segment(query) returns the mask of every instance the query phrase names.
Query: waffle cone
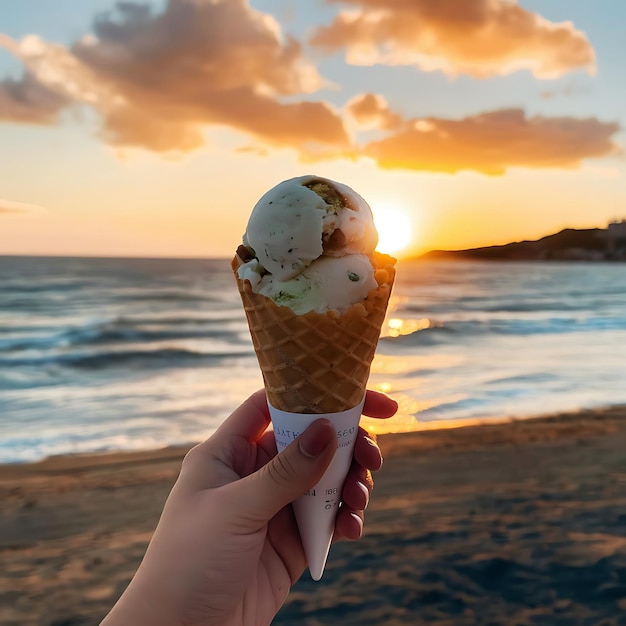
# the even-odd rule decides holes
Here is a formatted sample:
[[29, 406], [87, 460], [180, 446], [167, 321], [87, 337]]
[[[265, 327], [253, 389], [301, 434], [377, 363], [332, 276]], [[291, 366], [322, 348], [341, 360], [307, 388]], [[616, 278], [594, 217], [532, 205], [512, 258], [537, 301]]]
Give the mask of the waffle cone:
[[286, 306], [278, 306], [269, 298], [253, 292], [249, 281], [240, 280], [236, 272], [242, 262], [238, 255], [234, 257], [232, 264], [259, 364], [262, 371], [268, 401], [274, 408], [293, 413], [334, 413], [344, 411], [357, 406], [363, 398], [395, 276], [395, 258], [376, 253], [372, 257], [378, 287], [370, 292], [366, 300], [353, 306], [341, 314], [336, 311], [325, 313], [310, 312], [299, 316]]

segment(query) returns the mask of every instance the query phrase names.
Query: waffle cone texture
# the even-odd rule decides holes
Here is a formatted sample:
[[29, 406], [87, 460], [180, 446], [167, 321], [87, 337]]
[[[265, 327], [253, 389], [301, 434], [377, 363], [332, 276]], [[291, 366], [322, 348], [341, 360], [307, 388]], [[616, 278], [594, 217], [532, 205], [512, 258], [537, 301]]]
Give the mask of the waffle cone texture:
[[249, 281], [238, 278], [237, 270], [243, 262], [237, 255], [233, 258], [232, 267], [241, 297], [258, 361], [262, 372], [268, 401], [274, 408], [293, 413], [317, 414], [341, 412], [357, 406], [363, 398], [395, 276], [395, 258], [375, 252], [372, 258], [378, 287], [372, 290], [364, 301], [354, 305], [343, 313], [332, 311], [325, 313], [310, 312], [299, 316], [286, 306], [278, 306], [269, 298], [253, 292]]

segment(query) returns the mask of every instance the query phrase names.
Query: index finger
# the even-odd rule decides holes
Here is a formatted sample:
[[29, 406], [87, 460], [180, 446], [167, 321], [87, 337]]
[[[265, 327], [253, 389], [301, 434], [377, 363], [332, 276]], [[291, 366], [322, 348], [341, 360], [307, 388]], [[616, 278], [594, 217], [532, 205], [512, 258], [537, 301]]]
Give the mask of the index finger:
[[363, 410], [363, 414], [369, 417], [386, 419], [393, 416], [398, 411], [398, 404], [395, 400], [383, 393], [367, 389], [365, 402]]
[[250, 441], [256, 441], [263, 433], [267, 428], [270, 422], [270, 416], [265, 391], [260, 389], [247, 398], [220, 426], [211, 439], [219, 441], [224, 439], [229, 440], [233, 437], [242, 437]]

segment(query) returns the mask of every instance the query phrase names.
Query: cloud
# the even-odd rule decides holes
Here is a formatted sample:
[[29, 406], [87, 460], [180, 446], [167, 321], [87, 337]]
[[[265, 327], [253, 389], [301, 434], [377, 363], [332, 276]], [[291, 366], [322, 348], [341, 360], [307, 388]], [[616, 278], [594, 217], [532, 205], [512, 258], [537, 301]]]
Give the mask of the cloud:
[[22, 215], [20, 216], [44, 213], [48, 211], [42, 207], [36, 205], [13, 201], [0, 198], [0, 216], [13, 216]]
[[618, 124], [599, 121], [595, 118], [551, 117], [536, 116], [528, 118], [522, 109], [506, 109], [483, 113], [458, 120], [451, 120], [432, 117], [407, 121], [401, 129], [383, 139], [369, 143], [363, 149], [363, 154], [373, 158], [382, 168], [452, 173], [468, 169], [490, 175], [502, 175], [511, 167], [539, 168], [576, 168], [585, 159], [610, 155], [620, 151], [612, 137], [621, 129]]
[[580, 95], [584, 95], [590, 92], [590, 87], [585, 85], [568, 84], [560, 88], [543, 90], [540, 94], [542, 99], [551, 99], [559, 97], [565, 97], [569, 98], [576, 97]]
[[[251, 8], [246, 0], [169, 0], [160, 13], [138, 2], [118, 2], [115, 10], [96, 17], [92, 32], [68, 47], [51, 43], [33, 34], [16, 41], [0, 33], [0, 44], [23, 62], [26, 70], [21, 78], [0, 80], [0, 121], [54, 125], [64, 110], [75, 105], [94, 109], [102, 122], [98, 132], [104, 141], [117, 148], [138, 147], [162, 153], [184, 153], [203, 146], [207, 127], [228, 127], [246, 136], [242, 150], [267, 150], [273, 147], [293, 148], [306, 160], [365, 154], [377, 160], [382, 167], [447, 172], [470, 170], [499, 175], [511, 167], [575, 167], [584, 159], [616, 152], [613, 136], [619, 127], [593, 119], [529, 117], [520, 109], [494, 111], [458, 120], [431, 118], [405, 120], [391, 109], [382, 95], [363, 93], [349, 101], [342, 113], [361, 129], [376, 129], [380, 138], [361, 147], [352, 144], [339, 111], [326, 102], [310, 100], [310, 95], [326, 85], [316, 69], [305, 58], [300, 43], [284, 34], [274, 18]], [[585, 36], [570, 23], [553, 24], [509, 1], [485, 0], [345, 0], [357, 9], [341, 13], [330, 26], [316, 31], [312, 42], [332, 50], [344, 46], [353, 62], [413, 63], [421, 68], [485, 77], [526, 68], [545, 79], [579, 68], [593, 69], [594, 53]]]
[[505, 75], [523, 69], [530, 70], [537, 78], [552, 79], [577, 69], [585, 69], [591, 73], [595, 72], [595, 56], [593, 48], [584, 33], [576, 29], [571, 22], [554, 23], [507, 0], [326, 0], [330, 3], [354, 5], [357, 9], [341, 12], [330, 25], [317, 29], [310, 40], [312, 44], [332, 53], [345, 48], [347, 62], [356, 65], [413, 65], [424, 71], [440, 70], [450, 75], [467, 74], [475, 78]]
[[[268, 146], [295, 148], [309, 157], [319, 152], [347, 150], [349, 140], [339, 115], [328, 103], [311, 101], [289, 101], [318, 90], [324, 83], [314, 66], [304, 59], [300, 44], [290, 37], [283, 37], [278, 23], [270, 16], [252, 9], [245, 0], [170, 0], [162, 13], [154, 14], [148, 6], [133, 2], [118, 2], [116, 11], [101, 15], [94, 21], [94, 32], [80, 39], [69, 49], [48, 43], [36, 36], [30, 36], [17, 43], [5, 37], [0, 42], [24, 62], [28, 72], [23, 79], [57, 96], [60, 101], [92, 106], [102, 117], [102, 138], [112, 145], [120, 147], [141, 147], [160, 152], [193, 150], [204, 144], [204, 131], [207, 126], [227, 126], [261, 140]], [[52, 119], [53, 115], [34, 100], [30, 120]], [[6, 90], [6, 99], [14, 105], [16, 98]], [[0, 119], [12, 119], [5, 112], [0, 106]]]
[[349, 113], [355, 120], [360, 125], [367, 128], [390, 129], [396, 127], [402, 123], [402, 119], [400, 115], [391, 111], [388, 104], [383, 96], [379, 94], [366, 93], [357, 96], [348, 103], [346, 108]]
[[34, 78], [32, 74], [26, 73], [20, 80], [6, 79], [0, 81], [0, 121], [29, 124], [50, 125], [56, 123], [60, 113], [71, 101], [54, 91], [48, 89]]

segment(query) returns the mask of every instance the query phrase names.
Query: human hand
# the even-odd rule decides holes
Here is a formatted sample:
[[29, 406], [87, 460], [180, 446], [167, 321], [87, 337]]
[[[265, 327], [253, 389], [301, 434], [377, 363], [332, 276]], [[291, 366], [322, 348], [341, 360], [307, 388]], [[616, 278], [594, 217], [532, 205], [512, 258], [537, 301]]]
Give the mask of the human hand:
[[[101, 626], [133, 625], [206, 626], [215, 624], [241, 626], [270, 624], [293, 585], [306, 567], [306, 560], [290, 503], [317, 483], [330, 463], [337, 447], [336, 433], [331, 423], [324, 419], [317, 420], [278, 456], [272, 431], [267, 431], [270, 421], [265, 392], [259, 391], [242, 404], [208, 440], [192, 449], [184, 459], [180, 475], [167, 501], [157, 528], [141, 565], [125, 593]], [[359, 539], [363, 529], [363, 513], [373, 486], [371, 472], [379, 469], [382, 463], [381, 452], [373, 439], [361, 427], [355, 444], [354, 459], [342, 491], [342, 507], [338, 510], [334, 539]], [[397, 403], [383, 394], [367, 391], [363, 414], [386, 419], [397, 411]]]

